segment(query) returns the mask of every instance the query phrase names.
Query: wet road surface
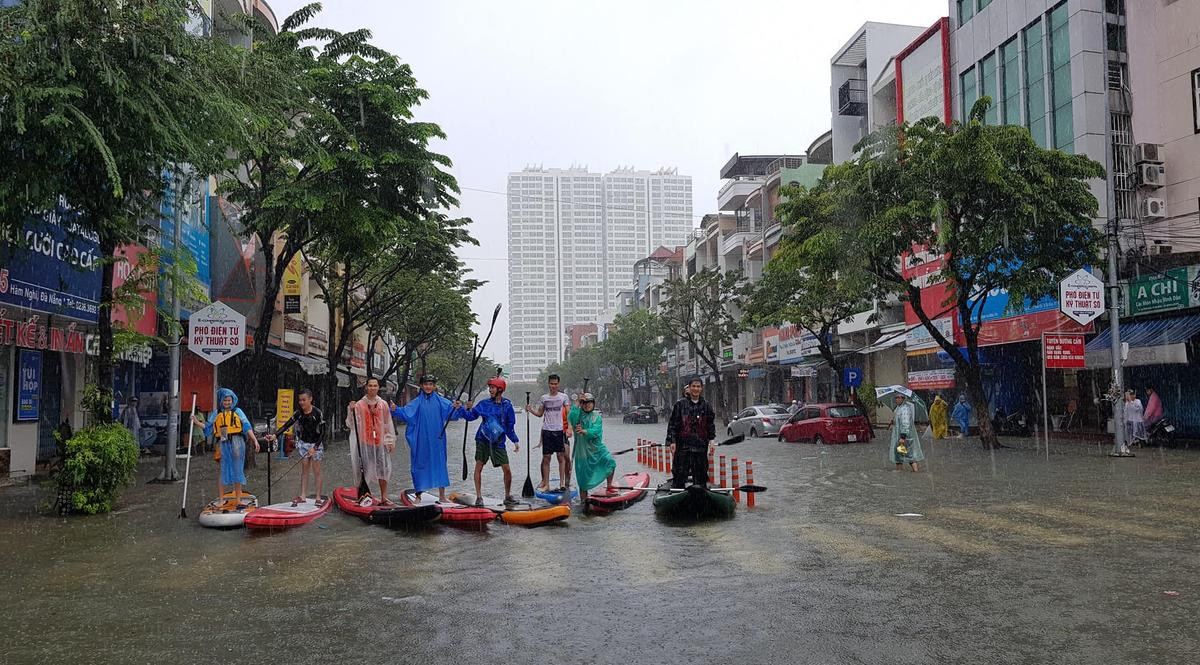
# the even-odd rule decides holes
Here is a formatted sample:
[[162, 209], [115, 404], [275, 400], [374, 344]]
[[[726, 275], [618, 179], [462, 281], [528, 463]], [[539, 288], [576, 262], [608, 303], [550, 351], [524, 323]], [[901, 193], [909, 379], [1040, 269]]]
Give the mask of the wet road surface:
[[[204, 529], [194, 521], [201, 505], [215, 493], [212, 460], [194, 458], [188, 521], [178, 519], [181, 486], [144, 484], [162, 465], [158, 459], [141, 463], [138, 485], [127, 491], [111, 516], [61, 519], [44, 514], [47, 493], [34, 486], [0, 488], [1, 663], [267, 663], [731, 663], [1188, 663], [1200, 652], [1200, 452], [1142, 450], [1136, 459], [1109, 459], [1087, 444], [1053, 446], [1049, 461], [1027, 441], [991, 454], [973, 442], [926, 442], [927, 471], [917, 474], [889, 469], [882, 433], [873, 443], [819, 447], [758, 438], [721, 451], [754, 460], [756, 482], [770, 489], [733, 520], [681, 527], [658, 522], [648, 499], [609, 517], [573, 515], [566, 523], [534, 529], [494, 524], [482, 532], [440, 527], [404, 532], [371, 526], [335, 511], [308, 525], [268, 536]], [[638, 436], [662, 440], [662, 427], [608, 424], [605, 437], [610, 449], [629, 447]], [[326, 460], [326, 482], [348, 483], [345, 443], [332, 445]], [[459, 489], [461, 428], [451, 425], [450, 476]], [[299, 471], [293, 471], [274, 488], [276, 502], [296, 494]], [[406, 448], [399, 446], [393, 479], [397, 491], [408, 481]], [[524, 448], [514, 457], [514, 493], [525, 479]], [[248, 485], [265, 499], [263, 456]], [[484, 493], [500, 494], [500, 472], [487, 469]], [[618, 457], [621, 472], [639, 469], [632, 453]], [[274, 464], [276, 477], [292, 464]]]

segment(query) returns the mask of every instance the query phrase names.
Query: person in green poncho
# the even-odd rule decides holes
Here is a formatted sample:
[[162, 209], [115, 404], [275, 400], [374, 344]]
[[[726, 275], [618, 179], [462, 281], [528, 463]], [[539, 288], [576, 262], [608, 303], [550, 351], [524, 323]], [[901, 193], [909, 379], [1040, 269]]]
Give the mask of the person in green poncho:
[[595, 397], [590, 393], [583, 393], [579, 399], [578, 405], [572, 407], [568, 415], [568, 425], [575, 433], [575, 446], [574, 457], [575, 475], [580, 491], [580, 499], [586, 504], [589, 490], [597, 486], [603, 481], [607, 480], [606, 487], [611, 488], [616, 466], [616, 462], [602, 441], [603, 429], [601, 415], [595, 412]]

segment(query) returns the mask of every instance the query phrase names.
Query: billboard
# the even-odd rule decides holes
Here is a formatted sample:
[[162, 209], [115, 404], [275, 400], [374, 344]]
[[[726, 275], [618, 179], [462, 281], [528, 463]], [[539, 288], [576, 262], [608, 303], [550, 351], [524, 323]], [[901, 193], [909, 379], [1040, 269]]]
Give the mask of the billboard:
[[[176, 180], [180, 177], [173, 173], [164, 173], [164, 180], [166, 184], [160, 208], [160, 246], [169, 253], [174, 247], [175, 219], [181, 220], [181, 246], [193, 256], [197, 267], [196, 277], [206, 295], [211, 297], [209, 210], [208, 182], [206, 178], [195, 179], [187, 175], [182, 176], [190, 182], [186, 195], [178, 201]], [[160, 287], [160, 302], [171, 302], [170, 293], [166, 292], [167, 283], [164, 279]], [[186, 319], [190, 313], [188, 303], [183, 303], [182, 316]], [[165, 254], [162, 262], [164, 269], [171, 264], [171, 257]]]
[[928, 116], [939, 117], [948, 124], [952, 118], [952, 104], [950, 79], [949, 22], [944, 16], [895, 57], [895, 67], [897, 120], [914, 122]]
[[58, 315], [89, 323], [96, 323], [98, 319], [100, 287], [98, 236], [81, 228], [75, 221], [76, 215], [60, 204], [58, 208], [39, 219], [32, 219], [26, 223], [22, 238], [0, 239], [0, 298], [0, 302], [48, 314]]

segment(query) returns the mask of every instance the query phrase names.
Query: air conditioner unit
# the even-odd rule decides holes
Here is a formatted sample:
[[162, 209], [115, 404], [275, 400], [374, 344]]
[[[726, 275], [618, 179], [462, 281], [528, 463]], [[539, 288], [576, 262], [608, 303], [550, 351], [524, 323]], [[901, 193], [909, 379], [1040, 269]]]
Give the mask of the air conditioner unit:
[[1160, 163], [1164, 161], [1162, 157], [1162, 147], [1160, 144], [1146, 143], [1139, 143], [1135, 145], [1135, 163], [1149, 162]]
[[1164, 199], [1149, 197], [1140, 201], [1139, 211], [1142, 218], [1147, 219], [1164, 219], [1166, 216], [1166, 204]]
[[1165, 186], [1165, 169], [1162, 164], [1152, 163], [1141, 163], [1137, 165], [1138, 180], [1139, 184], [1143, 187], [1155, 189]]
[[1152, 256], [1159, 255], [1164, 255], [1171, 254], [1173, 250], [1172, 244], [1152, 244], [1148, 246], [1148, 254]]

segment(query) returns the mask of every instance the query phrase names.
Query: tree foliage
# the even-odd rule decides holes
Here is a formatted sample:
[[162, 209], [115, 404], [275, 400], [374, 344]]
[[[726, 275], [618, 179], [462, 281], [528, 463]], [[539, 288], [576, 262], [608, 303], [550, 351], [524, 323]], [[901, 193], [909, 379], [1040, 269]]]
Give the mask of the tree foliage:
[[[982, 121], [991, 98], [984, 97], [973, 107], [968, 123], [947, 126], [933, 118], [876, 131], [859, 143], [860, 157], [829, 168], [809, 197], [830, 197], [834, 215], [810, 218], [801, 240], [835, 247], [844, 270], [854, 270], [868, 276], [876, 293], [895, 293], [908, 302], [938, 345], [951, 356], [978, 413], [988, 414], [980, 373], [978, 343], [986, 300], [1003, 290], [1008, 292], [1010, 313], [1019, 313], [1025, 301], [1053, 294], [1061, 277], [1096, 260], [1102, 238], [1092, 223], [1099, 207], [1087, 184], [1104, 175], [1102, 166], [1087, 157], [1038, 147], [1026, 129], [1015, 126], [988, 126]], [[941, 262], [933, 275], [951, 286], [949, 300], [931, 311], [920, 295], [926, 284], [907, 279], [899, 259], [906, 253], [912, 266], [932, 256]], [[944, 310], [953, 313], [961, 330], [963, 347], [932, 323]], [[989, 417], [979, 418], [985, 444], [996, 443]]]
[[739, 315], [746, 301], [746, 290], [742, 274], [738, 271], [722, 272], [709, 268], [687, 278], [675, 278], [665, 282], [663, 302], [658, 313], [666, 330], [675, 338], [687, 342], [715, 378], [719, 414], [728, 421], [729, 411], [728, 401], [721, 378], [721, 356], [723, 348], [732, 344], [733, 340], [748, 328]]
[[647, 310], [638, 310], [628, 314], [617, 316], [600, 346], [605, 356], [616, 371], [615, 375], [622, 386], [633, 393], [640, 387], [657, 390], [664, 402], [669, 401], [665, 385], [666, 376], [660, 373], [660, 368], [666, 348], [665, 339], [667, 332], [660, 318]]

